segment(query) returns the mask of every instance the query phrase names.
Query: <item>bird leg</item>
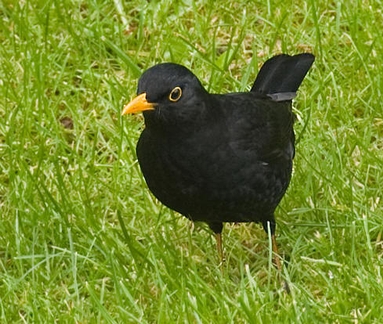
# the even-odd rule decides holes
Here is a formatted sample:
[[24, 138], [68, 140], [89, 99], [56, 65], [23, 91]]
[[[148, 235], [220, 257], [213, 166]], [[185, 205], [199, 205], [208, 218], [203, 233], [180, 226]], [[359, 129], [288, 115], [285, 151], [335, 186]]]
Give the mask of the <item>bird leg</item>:
[[221, 265], [225, 262], [225, 258], [223, 253], [222, 238], [222, 234], [220, 233], [215, 233], [215, 236], [217, 245], [217, 249]]
[[[280, 256], [278, 250], [275, 234], [272, 234], [271, 237], [272, 243], [273, 261], [274, 264], [278, 270], [279, 274], [283, 273], [282, 272], [282, 264], [280, 258]], [[288, 283], [285, 279], [283, 282], [283, 287], [285, 291], [289, 294], [290, 292], [290, 288]]]
[[282, 265], [280, 260], [280, 256], [278, 250], [278, 248], [276, 240], [275, 234], [272, 234], [271, 237], [272, 243], [273, 261], [274, 264], [279, 271], [282, 271]]
[[[223, 250], [222, 237], [223, 223], [215, 222], [211, 223], [208, 223], [208, 224], [210, 228], [215, 234], [216, 241], [217, 245], [217, 249], [220, 261], [220, 265], [222, 265], [225, 261]], [[221, 269], [223, 272], [222, 268]]]

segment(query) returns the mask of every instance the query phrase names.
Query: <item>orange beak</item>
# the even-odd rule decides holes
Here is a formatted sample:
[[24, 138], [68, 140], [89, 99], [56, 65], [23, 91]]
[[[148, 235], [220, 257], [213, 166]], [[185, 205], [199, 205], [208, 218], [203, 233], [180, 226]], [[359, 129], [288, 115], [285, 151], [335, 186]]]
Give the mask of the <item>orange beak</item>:
[[142, 93], [136, 97], [123, 107], [122, 115], [141, 112], [147, 110], [154, 110], [154, 108], [156, 104], [152, 103], [149, 103], [146, 99], [146, 93]]

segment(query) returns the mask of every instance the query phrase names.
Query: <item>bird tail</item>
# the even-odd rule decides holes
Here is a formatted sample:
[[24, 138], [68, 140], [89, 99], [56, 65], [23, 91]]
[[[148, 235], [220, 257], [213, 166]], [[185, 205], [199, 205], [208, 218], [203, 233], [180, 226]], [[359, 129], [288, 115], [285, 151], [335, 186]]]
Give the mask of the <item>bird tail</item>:
[[292, 56], [285, 54], [277, 55], [266, 61], [261, 68], [252, 88], [251, 91], [265, 95], [276, 101], [286, 101], [291, 100], [296, 96], [296, 92], [301, 84], [303, 80], [315, 59], [314, 55], [307, 53]]

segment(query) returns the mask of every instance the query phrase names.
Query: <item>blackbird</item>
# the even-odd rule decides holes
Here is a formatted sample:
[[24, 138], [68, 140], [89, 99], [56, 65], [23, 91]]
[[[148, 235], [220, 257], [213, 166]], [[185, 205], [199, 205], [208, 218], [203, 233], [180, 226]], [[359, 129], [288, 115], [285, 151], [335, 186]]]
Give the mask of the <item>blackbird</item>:
[[124, 107], [122, 115], [144, 111], [145, 126], [137, 145], [137, 156], [143, 175], [150, 190], [163, 204], [192, 220], [206, 222], [216, 235], [218, 252], [223, 262], [223, 255], [221, 234], [224, 222], [254, 222], [261, 223], [266, 232], [271, 234], [274, 259], [277, 268], [281, 269], [275, 237], [275, 226], [274, 211], [285, 193], [291, 178], [295, 138], [293, 128], [295, 116], [292, 111], [292, 100], [296, 95], [297, 90], [314, 61], [314, 55], [307, 53], [291, 56], [284, 54], [275, 56], [265, 62], [249, 92], [221, 94], [211, 94], [206, 91], [196, 76], [184, 66], [172, 63], [164, 63], [153, 66], [144, 72], [138, 82], [137, 97]]

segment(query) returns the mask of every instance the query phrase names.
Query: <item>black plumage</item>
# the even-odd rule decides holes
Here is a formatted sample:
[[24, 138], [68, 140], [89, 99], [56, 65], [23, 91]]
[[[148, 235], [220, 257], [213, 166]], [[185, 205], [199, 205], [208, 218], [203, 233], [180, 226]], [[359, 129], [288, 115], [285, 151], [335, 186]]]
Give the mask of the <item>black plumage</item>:
[[[293, 126], [295, 117], [290, 103], [314, 60], [314, 55], [306, 53], [293, 56], [283, 54], [273, 57], [263, 65], [250, 92], [222, 94], [211, 94], [206, 91], [193, 73], [183, 66], [171, 63], [159, 64], [145, 71], [138, 82], [138, 96], [124, 107], [123, 114], [143, 111], [146, 126], [138, 142], [137, 149], [138, 160], [149, 189], [162, 203], [193, 221], [205, 221], [217, 235], [219, 253], [222, 257], [221, 235], [223, 222], [254, 222], [261, 223], [266, 231], [269, 225], [273, 240], [273, 248], [276, 253], [274, 212], [290, 183], [295, 140]], [[280, 268], [279, 259], [275, 259], [278, 267]]]

